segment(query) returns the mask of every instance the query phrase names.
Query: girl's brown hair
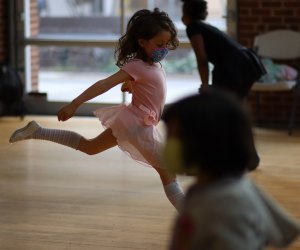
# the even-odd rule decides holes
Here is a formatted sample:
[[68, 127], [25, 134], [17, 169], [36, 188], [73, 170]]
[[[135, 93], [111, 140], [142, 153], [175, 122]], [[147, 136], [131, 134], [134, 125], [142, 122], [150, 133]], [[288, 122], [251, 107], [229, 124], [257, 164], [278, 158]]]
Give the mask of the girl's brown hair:
[[160, 11], [157, 7], [152, 11], [145, 9], [137, 11], [131, 18], [128, 23], [126, 32], [119, 40], [118, 45], [115, 51], [116, 65], [120, 67], [127, 63], [130, 59], [137, 58], [141, 59], [146, 61], [147, 57], [145, 53], [143, 48], [140, 47], [138, 40], [141, 39], [149, 40], [162, 31], [168, 31], [171, 33], [171, 37], [170, 41], [168, 45], [168, 49], [173, 50], [177, 48], [179, 44], [177, 37], [177, 31], [172, 21], [166, 12]]

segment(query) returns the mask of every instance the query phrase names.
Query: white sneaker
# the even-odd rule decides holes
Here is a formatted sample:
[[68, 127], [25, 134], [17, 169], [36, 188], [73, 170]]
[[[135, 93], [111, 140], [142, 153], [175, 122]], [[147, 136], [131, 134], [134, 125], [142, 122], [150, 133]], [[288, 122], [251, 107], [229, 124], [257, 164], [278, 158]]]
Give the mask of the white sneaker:
[[31, 121], [24, 127], [15, 131], [11, 136], [9, 140], [10, 143], [13, 143], [18, 141], [23, 140], [27, 138], [35, 132], [40, 128], [40, 125], [35, 121]]

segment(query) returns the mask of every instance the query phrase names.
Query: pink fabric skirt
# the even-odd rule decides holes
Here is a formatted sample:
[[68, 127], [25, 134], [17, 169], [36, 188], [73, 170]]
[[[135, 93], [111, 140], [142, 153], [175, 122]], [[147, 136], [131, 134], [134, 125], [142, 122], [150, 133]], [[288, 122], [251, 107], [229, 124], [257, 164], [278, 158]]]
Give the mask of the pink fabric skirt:
[[[156, 126], [157, 122], [150, 113], [152, 112], [146, 112], [144, 108], [138, 108], [131, 104], [127, 105], [123, 104], [123, 105], [101, 108], [94, 111], [94, 115], [98, 117], [104, 127], [112, 129], [113, 134], [116, 138], [120, 149], [131, 156], [135, 160], [145, 165], [157, 168], [161, 168], [161, 155], [163, 136]], [[152, 121], [152, 124], [148, 121]]]

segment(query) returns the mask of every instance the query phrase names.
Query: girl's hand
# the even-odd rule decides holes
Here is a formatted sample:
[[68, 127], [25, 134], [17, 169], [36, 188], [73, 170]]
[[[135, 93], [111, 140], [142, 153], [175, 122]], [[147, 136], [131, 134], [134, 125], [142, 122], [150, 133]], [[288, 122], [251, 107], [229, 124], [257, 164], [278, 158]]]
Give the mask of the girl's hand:
[[127, 81], [126, 81], [122, 84], [121, 89], [122, 92], [127, 92], [131, 94], [132, 92], [132, 88], [131, 81], [129, 80]]
[[59, 121], [65, 121], [72, 117], [77, 109], [77, 107], [74, 103], [70, 103], [66, 105], [59, 110], [57, 114], [58, 120]]

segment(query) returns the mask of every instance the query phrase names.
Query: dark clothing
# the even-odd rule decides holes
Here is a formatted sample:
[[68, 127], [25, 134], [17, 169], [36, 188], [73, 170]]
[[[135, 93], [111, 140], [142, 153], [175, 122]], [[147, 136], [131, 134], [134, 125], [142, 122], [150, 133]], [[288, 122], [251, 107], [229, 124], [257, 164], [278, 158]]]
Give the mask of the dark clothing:
[[226, 89], [232, 91], [242, 98], [246, 96], [254, 82], [259, 79], [264, 72], [264, 67], [254, 52], [249, 49], [242, 46], [229, 36], [215, 27], [199, 20], [188, 25], [186, 31], [189, 38], [193, 37], [195, 35], [202, 35], [203, 38], [205, 51], [209, 62], [213, 64], [214, 68], [212, 74], [212, 84]]

